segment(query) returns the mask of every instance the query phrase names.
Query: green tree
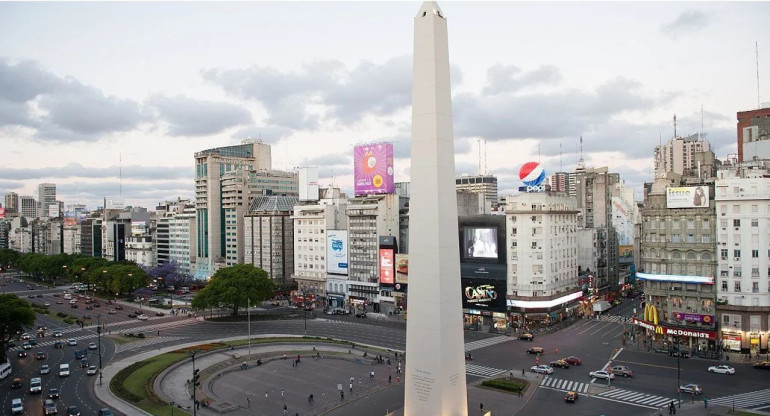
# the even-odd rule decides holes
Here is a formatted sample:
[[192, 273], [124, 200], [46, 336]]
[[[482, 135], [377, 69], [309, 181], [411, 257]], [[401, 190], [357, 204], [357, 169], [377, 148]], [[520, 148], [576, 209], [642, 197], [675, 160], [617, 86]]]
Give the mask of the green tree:
[[0, 249], [0, 269], [15, 268], [21, 256], [21, 254], [13, 250], [7, 249]]
[[222, 307], [231, 309], [233, 315], [237, 315], [240, 308], [246, 308], [248, 300], [255, 304], [272, 297], [275, 290], [275, 285], [269, 277], [267, 272], [250, 264], [239, 264], [234, 266], [222, 268], [217, 271], [206, 287], [198, 292], [192, 301], [192, 308], [197, 309], [204, 309], [212, 307]]
[[46, 269], [46, 255], [39, 253], [26, 253], [21, 256], [18, 265], [20, 270], [23, 272], [28, 274], [34, 278], [38, 279], [42, 279]]
[[29, 302], [19, 298], [13, 294], [2, 294], [0, 297], [0, 362], [6, 362], [7, 344], [10, 340], [19, 338], [19, 334], [29, 327], [32, 327], [35, 323], [36, 316]]

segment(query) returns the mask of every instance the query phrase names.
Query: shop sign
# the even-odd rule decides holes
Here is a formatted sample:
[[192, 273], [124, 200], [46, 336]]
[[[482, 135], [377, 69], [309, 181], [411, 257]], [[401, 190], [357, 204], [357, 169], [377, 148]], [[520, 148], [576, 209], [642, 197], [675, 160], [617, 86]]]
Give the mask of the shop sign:
[[686, 321], [702, 323], [711, 324], [713, 321], [714, 316], [708, 315], [692, 314], [675, 312], [673, 314], [676, 319], [682, 321]]
[[649, 330], [654, 331], [656, 327], [654, 324], [635, 318], [632, 318], [632, 323], [641, 327]]
[[724, 340], [730, 340], [740, 342], [741, 340], [741, 336], [739, 335], [727, 334], [723, 333], [722, 338]]
[[671, 335], [692, 337], [699, 338], [712, 339], [716, 339], [716, 334], [712, 331], [705, 331], [691, 330], [672, 328], [664, 327], [666, 334]]
[[504, 311], [506, 302], [505, 297], [505, 281], [500, 281], [488, 279], [462, 278], [462, 301], [464, 309], [478, 309], [500, 311]]

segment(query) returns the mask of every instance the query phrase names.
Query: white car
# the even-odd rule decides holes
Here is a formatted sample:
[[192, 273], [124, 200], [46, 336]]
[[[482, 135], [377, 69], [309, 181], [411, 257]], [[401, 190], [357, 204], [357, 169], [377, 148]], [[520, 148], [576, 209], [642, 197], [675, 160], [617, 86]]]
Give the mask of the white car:
[[61, 331], [57, 331], [52, 335], [55, 337], [63, 337], [63, 333]]
[[141, 314], [137, 316], [137, 319], [140, 320], [148, 320], [148, 316], [144, 314]]
[[615, 378], [615, 375], [604, 370], [599, 370], [597, 371], [593, 371], [589, 373], [589, 376], [594, 378], [601, 379], [607, 379], [611, 380]]
[[77, 345], [77, 341], [76, 340], [71, 338], [72, 339], [68, 339], [68, 345], [71, 346], [75, 346]]
[[720, 365], [718, 366], [712, 366], [708, 368], [708, 371], [712, 373], [728, 374], [731, 375], [735, 374], [735, 370], [734, 368], [727, 365]]
[[51, 304], [48, 302], [44, 302], [44, 306], [49, 307]]
[[87, 370], [87, 375], [94, 375], [97, 373], [97, 369], [96, 366], [91, 365], [93, 366], [89, 366]]
[[96, 343], [95, 342], [91, 342], [90, 344], [89, 342], [88, 349], [91, 350], [96, 350], [98, 348]]
[[539, 365], [535, 366], [532, 366], [531, 369], [532, 372], [544, 374], [551, 374], [555, 371], [554, 370], [553, 368], [547, 365]]
[[41, 375], [45, 375], [50, 373], [50, 366], [47, 364], [43, 364], [40, 368], [40, 373]]
[[693, 393], [697, 395], [701, 394], [702, 393], [702, 389], [698, 385], [694, 383], [690, 383], [690, 384], [679, 386], [679, 392], [686, 393]]
[[13, 398], [11, 404], [11, 410], [12, 414], [23, 414], [24, 412], [24, 407], [21, 398]]
[[27, 333], [23, 333], [21, 337], [22, 340], [29, 340], [31, 336]]

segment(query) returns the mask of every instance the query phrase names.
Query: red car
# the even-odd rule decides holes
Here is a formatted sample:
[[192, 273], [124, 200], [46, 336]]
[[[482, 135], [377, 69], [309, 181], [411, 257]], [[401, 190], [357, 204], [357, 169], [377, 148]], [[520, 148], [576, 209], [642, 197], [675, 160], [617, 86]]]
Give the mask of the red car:
[[582, 364], [582, 360], [579, 358], [574, 356], [570, 356], [570, 357], [565, 358], [564, 361], [571, 365], [580, 365]]

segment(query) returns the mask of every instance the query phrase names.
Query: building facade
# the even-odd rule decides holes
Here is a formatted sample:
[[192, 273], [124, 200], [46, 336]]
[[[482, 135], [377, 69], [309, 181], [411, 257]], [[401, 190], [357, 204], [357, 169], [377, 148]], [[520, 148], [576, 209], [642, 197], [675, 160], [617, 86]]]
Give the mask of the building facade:
[[493, 205], [497, 204], [498, 200], [498, 184], [497, 177], [490, 175], [463, 175], [455, 179], [457, 190], [463, 190], [482, 195], [484, 203], [483, 206], [484, 211], [479, 213], [489, 213]]
[[738, 162], [749, 161], [756, 159], [770, 159], [770, 103], [764, 103], [761, 109], [737, 112], [737, 138]]
[[694, 134], [686, 137], [678, 137], [671, 139], [664, 145], [655, 146], [654, 157], [655, 177], [663, 177], [668, 172], [672, 172], [682, 175], [698, 176], [692, 173], [697, 169], [695, 154], [701, 152], [710, 152], [710, 142], [700, 139], [698, 134]]
[[37, 202], [33, 196], [20, 196], [20, 205], [21, 215], [31, 220], [37, 217]]
[[292, 217], [294, 207], [298, 201], [298, 196], [261, 196], [253, 199], [249, 208], [244, 217], [244, 263], [251, 264], [266, 271], [268, 275], [281, 290], [287, 290], [293, 286], [291, 278], [294, 272], [294, 233]]
[[10, 192], [5, 194], [4, 201], [5, 201], [4, 206], [7, 213], [15, 213], [19, 212], [19, 195], [14, 192]]
[[38, 211], [40, 216], [46, 217], [50, 216], [50, 205], [58, 205], [56, 199], [56, 185], [53, 183], [43, 183], [38, 185], [38, 205], [39, 203]]

